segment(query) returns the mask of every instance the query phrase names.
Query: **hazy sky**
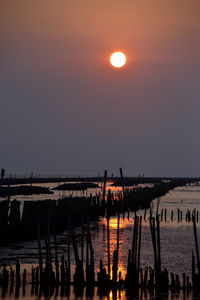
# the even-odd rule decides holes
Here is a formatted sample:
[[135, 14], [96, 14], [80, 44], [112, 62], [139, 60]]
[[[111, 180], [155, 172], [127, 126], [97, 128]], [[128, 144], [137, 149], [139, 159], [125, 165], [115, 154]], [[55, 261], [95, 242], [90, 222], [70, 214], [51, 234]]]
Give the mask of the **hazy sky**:
[[[89, 0], [40, 0], [0, 0], [0, 132], [1, 136], [0, 151], [0, 168], [5, 168], [7, 173], [28, 174], [32, 171], [36, 174], [93, 175], [102, 174], [105, 168], [110, 173], [119, 174], [118, 168], [123, 166], [125, 175], [168, 176], [200, 176], [200, 16], [200, 0], [194, 0]], [[109, 63], [109, 56], [113, 50], [124, 50], [127, 55], [127, 65], [121, 69], [113, 69]]]

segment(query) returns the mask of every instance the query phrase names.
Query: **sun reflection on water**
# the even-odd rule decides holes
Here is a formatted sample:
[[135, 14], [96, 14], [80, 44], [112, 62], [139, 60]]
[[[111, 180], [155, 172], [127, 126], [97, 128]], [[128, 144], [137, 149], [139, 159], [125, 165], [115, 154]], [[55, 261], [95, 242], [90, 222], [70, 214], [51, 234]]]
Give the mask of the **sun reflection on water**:
[[125, 291], [123, 290], [111, 290], [107, 298], [107, 300], [116, 300], [123, 299], [125, 296]]
[[[133, 225], [134, 223], [132, 218], [128, 220], [127, 218], [124, 219], [120, 218], [119, 225], [119, 229], [123, 229], [127, 227], [128, 226]], [[109, 219], [109, 229], [114, 229], [114, 230], [116, 229], [117, 231], [118, 225], [118, 219], [117, 217], [113, 217]], [[103, 223], [107, 228], [107, 219], [105, 218], [103, 218]]]

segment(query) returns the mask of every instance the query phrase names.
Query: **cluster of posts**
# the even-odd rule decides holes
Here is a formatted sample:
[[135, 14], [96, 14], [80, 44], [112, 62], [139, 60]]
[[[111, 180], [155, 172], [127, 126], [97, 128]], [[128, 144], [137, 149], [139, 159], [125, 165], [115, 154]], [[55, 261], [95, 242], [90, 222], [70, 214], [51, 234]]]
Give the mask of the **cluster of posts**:
[[199, 220], [199, 212], [195, 209], [194, 208], [191, 212], [188, 208], [185, 212], [185, 215], [184, 212], [180, 209], [179, 208], [175, 211], [171, 210], [172, 211], [167, 211], [167, 209], [161, 209], [160, 220], [165, 222], [169, 221], [173, 222], [174, 221], [181, 222], [185, 221], [186, 222], [192, 222], [193, 218], [194, 217], [195, 217], [197, 224]]
[[[183, 290], [189, 291], [193, 289], [197, 289], [200, 276], [200, 266], [199, 251], [196, 228], [196, 220], [197, 214], [192, 214], [196, 251], [198, 274], [195, 273], [195, 257], [192, 253], [192, 283], [184, 272], [182, 284], [177, 274], [171, 273], [171, 282], [167, 270], [161, 267], [160, 221], [163, 217], [163, 211], [161, 217], [157, 212], [156, 217], [152, 216], [151, 209], [149, 221], [154, 257], [154, 269], [148, 267], [143, 270], [140, 266], [141, 254], [142, 224], [142, 217], [138, 217], [135, 212], [132, 243], [132, 247], [129, 251], [126, 277], [122, 279], [122, 274], [118, 271], [119, 259], [119, 244], [120, 214], [126, 211], [135, 211], [140, 208], [150, 208], [151, 201], [166, 194], [171, 189], [184, 183], [182, 182], [176, 182], [162, 183], [151, 188], [135, 189], [128, 192], [123, 188], [123, 198], [116, 200], [110, 192], [105, 198], [106, 175], [105, 177], [103, 197], [75, 198], [61, 199], [57, 202], [53, 200], [32, 202], [25, 204], [24, 210], [22, 216], [22, 220], [26, 219], [27, 230], [32, 233], [31, 237], [36, 237], [38, 242], [38, 266], [32, 268], [32, 292], [36, 295], [51, 295], [60, 288], [61, 295], [68, 295], [70, 291], [70, 286], [73, 285], [76, 296], [82, 296], [86, 286], [86, 296], [93, 296], [94, 292], [94, 287], [97, 286], [100, 295], [106, 295], [110, 290], [125, 289], [128, 294], [137, 293], [138, 289], [174, 290], [178, 291]], [[99, 216], [106, 216], [107, 220], [107, 268], [103, 266], [103, 260], [100, 260], [99, 271], [95, 279], [95, 259], [90, 230], [90, 222], [98, 220]], [[23, 290], [28, 283], [26, 278], [27, 272], [25, 269], [21, 275], [19, 262], [17, 262], [15, 271], [11, 268], [4, 266], [1, 271], [0, 283], [3, 288], [3, 292], [6, 293], [9, 283], [12, 287], [15, 282], [18, 289], [23, 285]], [[113, 258], [111, 262], [110, 243], [109, 220], [112, 215], [117, 215], [118, 223], [116, 241], [116, 248], [113, 253]], [[62, 256], [60, 262], [58, 256], [57, 233], [65, 229], [68, 231], [68, 238], [66, 248], [66, 257]], [[82, 231], [81, 246], [81, 252], [79, 254], [75, 231], [75, 226], [81, 226]], [[72, 257], [72, 251], [75, 259], [75, 269], [72, 277], [71, 255]], [[17, 210], [15, 217], [19, 222], [19, 210], [17, 202], [15, 202]], [[86, 262], [84, 267], [84, 240], [86, 243]], [[53, 234], [54, 240], [54, 248], [50, 242], [50, 238]], [[44, 239], [45, 245], [45, 252], [41, 245], [41, 239]]]
[[[132, 247], [129, 251], [126, 277], [124, 279], [118, 270], [119, 254], [120, 213], [117, 214], [118, 223], [116, 241], [116, 248], [113, 253], [113, 258], [111, 262], [109, 223], [110, 216], [108, 207], [107, 212], [107, 267], [104, 267], [102, 260], [100, 260], [99, 271], [95, 279], [95, 259], [90, 230], [90, 219], [88, 214], [87, 220], [82, 219], [81, 250], [78, 249], [74, 226], [68, 218], [68, 241], [66, 247], [66, 258], [62, 254], [60, 262], [58, 257], [57, 240], [56, 233], [54, 236], [54, 248], [50, 243], [50, 235], [45, 236], [45, 254], [43, 250], [42, 252], [40, 235], [38, 235], [38, 252], [39, 262], [38, 266], [32, 268], [32, 278], [31, 282], [33, 295], [52, 295], [60, 289], [60, 295], [69, 295], [70, 291], [70, 286], [73, 286], [76, 296], [82, 296], [85, 286], [87, 296], [93, 296], [95, 287], [97, 286], [99, 295], [104, 295], [108, 294], [110, 290], [120, 290], [125, 289], [127, 294], [137, 294], [139, 289], [143, 290], [172, 291], [178, 292], [183, 291], [189, 292], [193, 290], [199, 292], [200, 272], [200, 266], [199, 249], [195, 216], [193, 220], [194, 236], [196, 252], [196, 259], [197, 263], [195, 264], [195, 256], [192, 252], [192, 283], [187, 275], [184, 273], [181, 281], [178, 274], [170, 273], [164, 268], [162, 270], [161, 261], [160, 224], [160, 216], [153, 217], [151, 214], [149, 220], [154, 258], [154, 268], [148, 268], [142, 269], [140, 265], [141, 255], [142, 223], [142, 217], [135, 214], [133, 232]], [[17, 291], [22, 286], [24, 291], [28, 283], [26, 278], [27, 272], [25, 268], [21, 274], [19, 261], [17, 262], [14, 271], [13, 267], [8, 267], [4, 266], [1, 271], [0, 283], [3, 288], [4, 295], [8, 289], [9, 283], [11, 291], [15, 282]], [[76, 266], [72, 275], [71, 255], [74, 255]], [[85, 265], [83, 258], [85, 248], [86, 255], [86, 260]], [[84, 239], [86, 244], [84, 248]], [[196, 271], [196, 266], [197, 264], [197, 274]]]
[[[181, 185], [185, 184], [185, 181], [175, 181], [164, 183], [156, 184], [152, 187], [138, 188], [130, 189], [126, 190], [123, 185], [123, 194], [117, 196], [110, 193], [106, 196], [106, 179], [107, 174], [105, 171], [103, 193], [104, 194], [87, 197], [68, 197], [57, 200], [25, 201], [22, 208], [21, 202], [16, 200], [12, 201], [6, 200], [0, 202], [0, 236], [1, 234], [0, 244], [11, 243], [24, 240], [37, 238], [37, 231], [38, 223], [42, 220], [43, 226], [42, 235], [46, 235], [46, 230], [44, 230], [48, 219], [51, 234], [54, 230], [54, 226], [56, 229], [57, 233], [64, 231], [67, 227], [66, 220], [68, 216], [73, 215], [76, 227], [81, 225], [81, 217], [85, 215], [90, 214], [92, 221], [97, 221], [101, 217], [106, 215], [107, 208], [109, 204], [110, 215], [116, 215], [118, 210], [122, 213], [129, 211], [135, 211], [139, 209], [147, 209], [151, 206], [151, 201], [166, 194], [169, 190]], [[54, 224], [54, 217], [56, 220], [56, 227]]]

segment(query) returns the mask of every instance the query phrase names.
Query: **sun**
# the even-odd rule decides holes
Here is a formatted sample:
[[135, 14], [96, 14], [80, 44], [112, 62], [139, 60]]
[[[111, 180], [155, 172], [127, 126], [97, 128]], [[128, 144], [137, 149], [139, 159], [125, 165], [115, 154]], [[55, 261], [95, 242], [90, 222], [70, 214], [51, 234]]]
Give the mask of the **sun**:
[[110, 57], [110, 62], [112, 66], [116, 68], [120, 68], [124, 66], [126, 62], [126, 56], [123, 52], [119, 51], [112, 53]]

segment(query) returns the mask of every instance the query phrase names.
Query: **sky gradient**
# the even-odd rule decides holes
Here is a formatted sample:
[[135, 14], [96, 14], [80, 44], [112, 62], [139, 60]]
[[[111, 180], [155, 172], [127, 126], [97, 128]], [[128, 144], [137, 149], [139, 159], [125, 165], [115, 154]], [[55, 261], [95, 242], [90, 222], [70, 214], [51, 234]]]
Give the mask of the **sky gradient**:
[[[0, 101], [1, 105], [0, 120], [1, 143], [0, 150], [0, 167], [13, 174], [26, 174], [61, 175], [92, 175], [103, 174], [103, 169], [108, 169], [109, 174], [119, 175], [118, 167], [124, 167], [124, 174], [131, 176], [142, 174], [149, 176], [200, 176], [200, 116], [200, 20], [199, 16], [200, 0], [170, 0], [166, 1], [154, 0], [110, 0], [96, 1], [81, 0], [71, 1], [65, 0], [21, 1], [0, 0]], [[127, 65], [120, 70], [112, 68], [109, 63], [109, 56], [115, 50], [123, 50], [127, 55]]]

